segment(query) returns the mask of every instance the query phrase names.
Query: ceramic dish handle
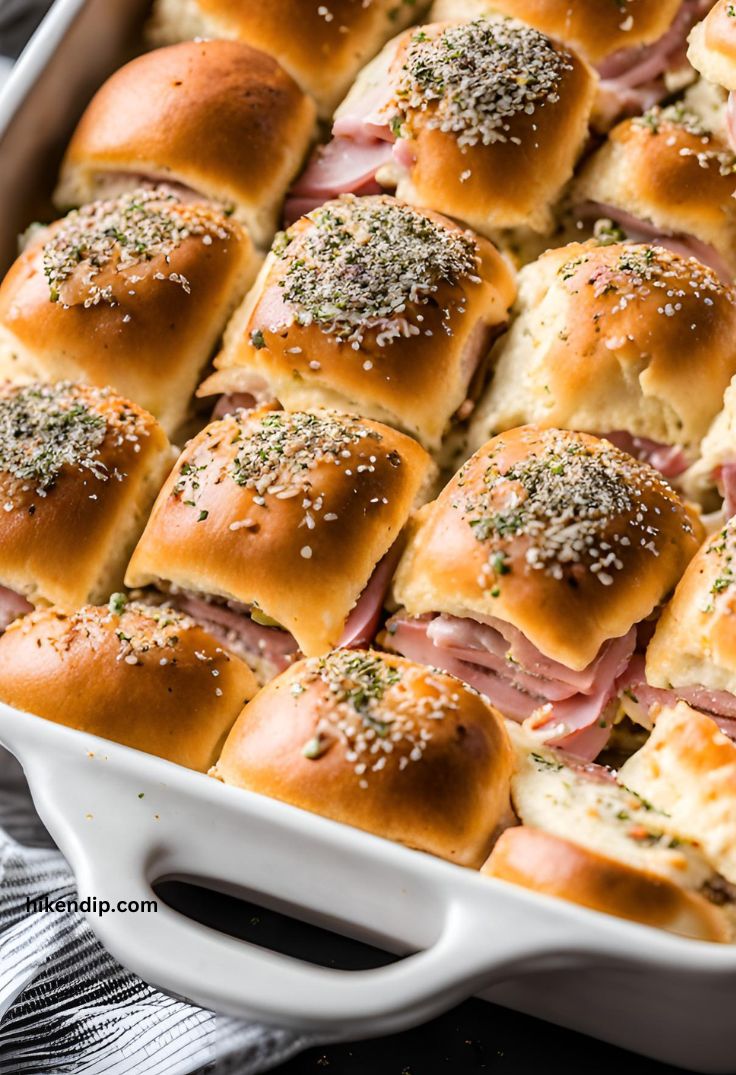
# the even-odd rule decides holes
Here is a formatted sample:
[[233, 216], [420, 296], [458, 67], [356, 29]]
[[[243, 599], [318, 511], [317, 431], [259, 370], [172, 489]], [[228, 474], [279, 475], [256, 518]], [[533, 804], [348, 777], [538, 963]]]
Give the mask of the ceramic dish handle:
[[[483, 987], [550, 961], [576, 963], [574, 934], [552, 914], [530, 917], [520, 912], [516, 893], [497, 890], [491, 901], [490, 886], [474, 873], [281, 804], [222, 784], [155, 758], [17, 713], [0, 706], [0, 737], [22, 761], [38, 811], [76, 873], [80, 899], [95, 897], [97, 908], [108, 905], [106, 914], [89, 913], [90, 923], [107, 950], [144, 979], [169, 992], [218, 1011], [336, 1038], [382, 1034], [422, 1022]], [[380, 919], [399, 937], [415, 936], [417, 952], [383, 968], [354, 972], [321, 968], [222, 934], [187, 918], [158, 900], [151, 885], [171, 875], [197, 877], [269, 898], [364, 932]], [[157, 899], [157, 912], [121, 913], [120, 899], [129, 904]]]

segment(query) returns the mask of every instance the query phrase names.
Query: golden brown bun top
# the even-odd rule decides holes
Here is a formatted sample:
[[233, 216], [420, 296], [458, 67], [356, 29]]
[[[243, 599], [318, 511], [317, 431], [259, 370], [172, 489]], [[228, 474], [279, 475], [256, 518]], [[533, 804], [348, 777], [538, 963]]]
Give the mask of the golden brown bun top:
[[666, 32], [680, 7], [681, 0], [628, 0], [624, 3], [602, 3], [598, 0], [437, 0], [431, 14], [436, 19], [456, 17], [474, 17], [480, 14], [498, 13], [524, 21], [570, 46], [594, 64], [619, 50], [632, 48], [654, 42]]
[[202, 771], [211, 765], [242, 705], [256, 692], [253, 675], [242, 661], [226, 653], [205, 631], [185, 616], [165, 607], [155, 608], [126, 602], [122, 595], [114, 595], [109, 606], [87, 606], [71, 614], [55, 608], [38, 611], [12, 625], [0, 639], [0, 699], [16, 708], [159, 756]]
[[689, 38], [690, 44], [688, 55], [690, 62], [707, 80], [723, 86], [730, 90], [736, 89], [736, 10], [731, 0], [718, 0], [705, 17], [692, 31]]
[[701, 896], [685, 890], [669, 880], [607, 857], [555, 835], [534, 828], [517, 827], [508, 829], [501, 835], [482, 871], [486, 875], [500, 878], [538, 892], [564, 899], [589, 908], [700, 940], [724, 942], [731, 938], [725, 914]]
[[647, 651], [647, 679], [652, 685], [665, 688], [674, 687], [699, 686], [736, 693], [736, 517], [732, 519], [708, 539], [691, 562], [661, 618]]
[[431, 670], [394, 655], [344, 650], [298, 662], [264, 688], [244, 711], [229, 736], [213, 774], [226, 783], [257, 791], [468, 866], [479, 866], [487, 853], [498, 826], [507, 820], [513, 756], [502, 718], [482, 697], [446, 673]]
[[505, 323], [515, 295], [514, 276], [493, 244], [436, 213], [421, 211], [385, 196], [355, 198], [351, 195], [326, 203], [280, 234], [252, 292], [231, 323], [223, 352], [216, 363], [226, 377], [231, 368], [244, 365], [267, 381], [274, 395], [290, 409], [321, 404], [364, 413], [401, 426], [432, 447], [437, 445], [452, 414], [465, 401], [477, 348], [477, 328], [492, 330]]
[[[520, 272], [520, 318], [502, 345], [500, 363], [485, 406], [479, 408], [478, 422], [485, 436], [523, 420], [602, 433], [622, 428], [657, 441], [682, 445], [694, 455], [722, 403], [723, 394], [736, 370], [736, 289], [723, 283], [712, 268], [661, 247], [641, 244], [600, 245], [592, 241], [547, 252]], [[699, 390], [692, 391], [695, 376]]]
[[291, 140], [302, 139], [305, 126], [311, 131], [315, 107], [273, 58], [237, 41], [212, 40], [183, 43], [145, 53], [116, 71], [95, 95], [81, 119], [69, 145], [64, 166], [130, 172], [168, 178], [225, 203], [253, 205], [273, 197], [270, 187], [274, 176], [281, 176], [281, 161], [292, 157]]
[[314, 96], [326, 118], [344, 94], [355, 72], [390, 37], [421, 14], [429, 0], [333, 0], [328, 5], [315, 0], [204, 0], [189, 0], [184, 13], [180, 0], [158, 0], [150, 29], [151, 36], [157, 44], [193, 37], [235, 37], [275, 57], [305, 90]]
[[164, 296], [175, 288], [162, 289], [161, 282], [177, 285], [187, 294], [191, 292], [191, 276], [197, 276], [203, 263], [211, 273], [216, 270], [212, 255], [220, 252], [231, 262], [240, 258], [239, 246], [251, 244], [241, 227], [211, 204], [179, 201], [171, 191], [162, 188], [134, 190], [108, 200], [98, 200], [68, 214], [35, 237], [2, 286], [10, 292], [5, 302], [12, 306], [18, 297], [12, 293], [13, 273], [24, 276], [24, 262], [33, 264], [35, 272], [45, 280], [45, 303], [57, 304], [63, 309], [103, 305], [122, 310], [133, 305], [129, 299], [138, 295], [143, 300], [149, 291], [161, 291], [160, 315], [163, 320], [169, 316]]
[[544, 654], [576, 670], [588, 666], [606, 640], [624, 635], [632, 625], [646, 617], [672, 590], [698, 546], [700, 526], [658, 472], [598, 438], [585, 434], [526, 426], [497, 436], [472, 456], [434, 502], [419, 510], [414, 532], [395, 578], [394, 595], [412, 616], [436, 611], [478, 619], [493, 617], [512, 623]]
[[681, 102], [664, 108], [654, 107], [641, 116], [626, 120], [615, 127], [602, 147], [588, 160], [574, 186], [576, 197], [611, 205], [652, 223], [666, 232], [692, 235], [713, 246], [736, 275], [736, 259], [732, 253], [736, 236], [736, 204], [732, 196], [735, 185], [736, 157], [722, 137], [706, 128], [698, 115]]
[[136, 587], [163, 579], [185, 589], [258, 606], [261, 611], [291, 632], [307, 655], [323, 653], [339, 641], [347, 617], [379, 561], [399, 535], [433, 466], [426, 452], [410, 438], [376, 422], [326, 411], [290, 413], [265, 409], [249, 412], [240, 411], [212, 424], [190, 442], [163, 489], [127, 573], [128, 584]]
[[[35, 601], [57, 594], [77, 592], [75, 579], [63, 577], [77, 571], [82, 594], [96, 589], [95, 580], [107, 557], [106, 520], [116, 519], [122, 498], [127, 500], [129, 483], [137, 490], [142, 474], [150, 469], [157, 473], [168, 456], [168, 440], [152, 416], [110, 390], [62, 383], [50, 385], [0, 386], [0, 503], [3, 507], [0, 529], [0, 583], [27, 594]], [[133, 513], [142, 506], [132, 501], [127, 508]], [[126, 530], [122, 542], [130, 540]]]

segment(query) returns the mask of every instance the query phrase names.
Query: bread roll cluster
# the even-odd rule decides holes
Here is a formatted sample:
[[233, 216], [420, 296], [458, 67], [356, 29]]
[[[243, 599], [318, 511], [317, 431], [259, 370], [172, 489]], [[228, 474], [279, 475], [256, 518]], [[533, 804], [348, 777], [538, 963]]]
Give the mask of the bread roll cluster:
[[688, 937], [723, 943], [734, 938], [736, 769], [736, 205], [736, 21], [728, 4], [706, 0], [568, 0], [403, 0], [257, 0], [154, 0], [143, 51], [102, 84], [77, 123], [53, 189], [58, 220], [25, 222], [21, 253], [0, 284], [0, 699], [23, 711], [137, 749], [497, 878]]

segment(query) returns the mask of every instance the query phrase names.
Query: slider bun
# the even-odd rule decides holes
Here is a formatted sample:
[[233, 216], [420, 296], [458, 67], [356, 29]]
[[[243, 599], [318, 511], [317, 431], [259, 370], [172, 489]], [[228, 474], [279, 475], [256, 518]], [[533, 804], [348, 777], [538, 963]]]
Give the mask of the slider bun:
[[302, 88], [316, 100], [321, 116], [327, 118], [346, 92], [358, 69], [399, 29], [421, 14], [426, 2], [397, 2], [393, 0], [330, 0], [329, 9], [313, 0], [229, 0], [156, 0], [148, 30], [149, 39], [157, 46], [194, 38], [235, 38], [274, 57]]
[[[454, 413], [465, 402], [476, 363], [483, 361], [494, 333], [505, 324], [516, 291], [507, 263], [492, 245], [437, 214], [420, 212], [387, 197], [354, 198], [346, 195], [302, 218], [277, 241], [253, 289], [230, 323], [215, 374], [204, 383], [199, 394], [248, 391], [254, 383], [289, 410], [321, 406], [356, 411], [404, 429], [432, 448], [437, 446]], [[345, 291], [342, 312], [332, 322], [322, 312], [336, 291]], [[334, 289], [326, 297], [318, 291], [334, 275]], [[420, 280], [430, 285], [412, 294], [413, 285]], [[363, 243], [367, 228], [374, 234], [370, 244]], [[305, 258], [311, 273], [300, 275]], [[405, 309], [394, 314], [398, 301]]]
[[603, 3], [599, 0], [459, 0], [436, 0], [431, 12], [432, 21], [457, 18], [472, 18], [488, 14], [501, 14], [522, 20], [573, 48], [593, 64], [618, 51], [656, 42], [668, 29], [681, 5], [681, 0], [629, 0], [625, 3]]
[[491, 617], [513, 624], [545, 655], [573, 669], [583, 669], [594, 659], [604, 641], [621, 636], [650, 613], [672, 590], [698, 546], [700, 525], [656, 471], [602, 440], [585, 434], [527, 426], [499, 435], [484, 446], [461, 468], [435, 501], [421, 508], [394, 582], [394, 596], [410, 615], [438, 612], [481, 620]]
[[87, 606], [72, 614], [53, 608], [35, 612], [12, 625], [0, 639], [0, 699], [9, 705], [59, 723], [150, 753], [203, 772], [213, 763], [240, 708], [257, 690], [252, 673], [240, 659], [227, 653], [193, 621], [172, 610], [130, 603], [118, 613], [106, 607]]
[[[378, 173], [378, 181], [394, 187], [399, 198], [418, 207], [431, 208], [461, 220], [480, 233], [494, 238], [503, 229], [525, 227], [546, 233], [553, 225], [552, 210], [585, 144], [596, 88], [595, 75], [584, 60], [539, 32], [514, 20], [494, 16], [479, 23], [437, 23], [406, 31], [387, 46], [359, 78], [337, 114], [350, 114], [382, 76], [386, 68], [393, 93], [384, 114], [391, 123], [402, 121], [406, 152], [411, 158], [406, 169], [389, 165]], [[486, 114], [471, 100], [462, 105], [467, 79], [478, 83], [480, 70], [486, 79]], [[466, 64], [445, 59], [449, 55], [476, 57], [474, 72], [469, 77]], [[427, 99], [426, 85], [448, 87], [441, 99]], [[449, 101], [460, 101], [461, 116], [455, 116]], [[433, 65], [439, 65], [433, 80]], [[454, 40], [445, 44], [448, 33]]]
[[54, 202], [62, 208], [86, 203], [112, 187], [137, 185], [142, 177], [179, 184], [233, 209], [259, 246], [268, 243], [275, 229], [283, 195], [301, 164], [313, 135], [315, 115], [314, 105], [272, 58], [236, 41], [209, 41], [178, 44], [141, 55], [114, 73], [94, 96], [78, 125], [67, 150]]
[[642, 117], [626, 120], [615, 127], [602, 147], [586, 163], [572, 189], [573, 201], [578, 204], [587, 200], [612, 206], [649, 223], [665, 233], [690, 235], [714, 248], [732, 273], [736, 273], [736, 202], [733, 197], [736, 158], [722, 138], [706, 129], [696, 115], [678, 104], [665, 109], [653, 108]]
[[151, 415], [109, 390], [58, 382], [54, 385], [0, 386], [0, 503], [4, 507], [0, 529], [0, 584], [21, 594], [34, 604], [57, 603], [74, 607], [87, 601], [102, 601], [121, 584], [127, 559], [142, 530], [151, 505], [173, 461], [167, 438]]
[[652, 686], [666, 688], [697, 686], [736, 694], [736, 525], [735, 517], [709, 538], [691, 562], [658, 623], [657, 628], [647, 650], [646, 663], [647, 680]]
[[380, 560], [400, 534], [418, 494], [433, 470], [429, 457], [415, 441], [379, 423], [329, 412], [291, 413], [263, 409], [252, 412], [239, 411], [213, 423], [189, 443], [161, 492], [126, 574], [128, 585], [135, 587], [163, 581], [183, 589], [259, 606], [261, 611], [291, 632], [306, 655], [319, 655], [338, 643], [347, 617]]
[[733, 4], [728, 0], [719, 0], [708, 13], [703, 21], [697, 24], [690, 33], [689, 40], [688, 59], [694, 68], [708, 81], [732, 90], [736, 90], [736, 35], [733, 14], [728, 14]]
[[484, 874], [511, 882], [532, 890], [569, 901], [588, 908], [699, 940], [725, 942], [732, 938], [724, 912], [699, 895], [685, 890], [669, 880], [631, 867], [568, 841], [533, 828], [518, 827], [508, 829], [503, 833], [482, 870]]
[[476, 448], [493, 434], [529, 422], [599, 433], [621, 430], [667, 444], [678, 444], [693, 458], [712, 420], [722, 407], [723, 394], [736, 370], [736, 290], [722, 283], [713, 270], [673, 252], [649, 245], [576, 243], [548, 252], [520, 272], [516, 321], [500, 345], [492, 383], [473, 416], [470, 443]]
[[675, 706], [662, 708], [656, 718], [654, 730], [642, 748], [625, 763], [620, 774], [621, 781], [657, 808], [669, 814], [671, 828], [684, 838], [697, 841], [714, 868], [731, 884], [736, 884], [736, 744], [721, 732], [713, 719], [679, 701]]
[[701, 443], [699, 451], [700, 457], [680, 479], [681, 487], [695, 500], [704, 502], [708, 507], [713, 507], [713, 496], [717, 481], [719, 468], [724, 464], [734, 462], [736, 458], [736, 375], [725, 391], [722, 408], [716, 416]]
[[[257, 259], [246, 232], [213, 206], [181, 203], [166, 191], [137, 190], [89, 205], [44, 229], [14, 264], [0, 287], [0, 376], [14, 381], [76, 379], [99, 385], [109, 384], [156, 415], [171, 435], [185, 418], [198, 379], [212, 352], [230, 313], [255, 276]], [[89, 253], [82, 261], [79, 256], [80, 246]]]
[[498, 828], [508, 822], [512, 752], [501, 717], [483, 698], [452, 677], [392, 655], [342, 649], [323, 658], [300, 661], [260, 691], [235, 723], [212, 774], [226, 783], [258, 792], [469, 867], [479, 867], [487, 856]]

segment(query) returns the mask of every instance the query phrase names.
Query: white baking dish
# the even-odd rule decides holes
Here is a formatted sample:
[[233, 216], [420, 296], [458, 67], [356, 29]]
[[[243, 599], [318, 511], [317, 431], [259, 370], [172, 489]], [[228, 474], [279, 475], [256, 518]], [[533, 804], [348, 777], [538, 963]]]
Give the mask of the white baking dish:
[[[684, 940], [528, 892], [270, 800], [229, 787], [156, 758], [0, 706], [0, 740], [24, 765], [39, 813], [75, 871], [81, 895], [109, 901], [153, 899], [151, 884], [168, 876], [193, 879], [405, 955], [401, 961], [380, 969], [350, 972], [316, 967], [219, 934], [160, 904], [157, 913], [89, 915], [99, 938], [121, 962], [160, 988], [224, 1012], [243, 1015], [336, 1039], [383, 1034], [424, 1020], [473, 993], [656, 1058], [703, 1072], [731, 1073], [736, 1067], [736, 948]], [[48, 198], [62, 147], [91, 91], [127, 56], [148, 0], [59, 0], [0, 95], [0, 270], [13, 258], [17, 233], [36, 216], [49, 216]]]

